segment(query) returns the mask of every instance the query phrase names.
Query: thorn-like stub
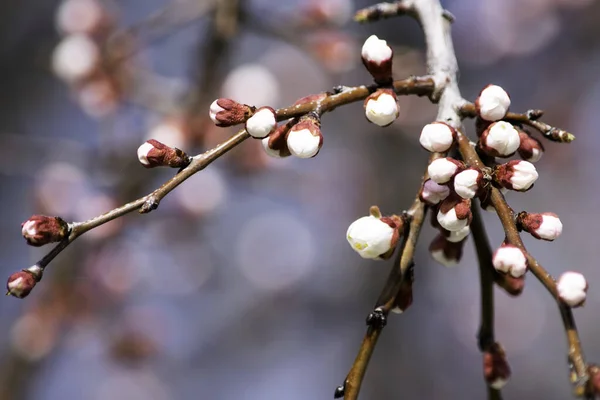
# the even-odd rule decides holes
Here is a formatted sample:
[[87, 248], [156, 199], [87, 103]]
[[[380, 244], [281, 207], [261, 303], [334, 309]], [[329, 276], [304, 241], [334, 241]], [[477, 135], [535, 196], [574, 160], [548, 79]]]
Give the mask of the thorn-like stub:
[[386, 326], [387, 322], [387, 317], [381, 307], [378, 307], [372, 312], [367, 316], [366, 323], [369, 326], [375, 329], [381, 329]]
[[336, 388], [334, 394], [334, 399], [343, 398], [345, 394], [345, 382], [344, 384], [337, 387]]

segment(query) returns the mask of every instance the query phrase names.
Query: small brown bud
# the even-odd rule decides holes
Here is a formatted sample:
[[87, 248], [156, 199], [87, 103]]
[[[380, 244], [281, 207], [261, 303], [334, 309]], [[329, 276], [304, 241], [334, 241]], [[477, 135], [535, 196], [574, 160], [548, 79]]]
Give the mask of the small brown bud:
[[451, 267], [456, 265], [461, 261], [465, 239], [457, 242], [452, 242], [442, 233], [435, 238], [430, 245], [429, 250], [432, 258], [446, 267]]
[[233, 100], [225, 98], [221, 98], [214, 101], [210, 106], [209, 115], [212, 121], [219, 127], [227, 127], [237, 125], [245, 122], [252, 114], [254, 110], [253, 107], [243, 104], [241, 104]]
[[34, 215], [21, 224], [22, 228], [22, 234], [29, 245], [39, 247], [47, 244], [61, 241], [66, 237], [69, 231], [68, 225], [65, 221], [58, 217], [52, 217], [40, 215]]
[[31, 291], [39, 280], [33, 272], [27, 270], [23, 270], [18, 272], [14, 273], [8, 278], [7, 285], [7, 294], [21, 299], [26, 297]]
[[483, 357], [483, 363], [484, 377], [489, 386], [498, 390], [502, 388], [507, 382], [510, 377], [511, 373], [510, 367], [507, 361], [505, 352], [499, 343], [493, 343], [488, 349], [484, 350]]
[[522, 159], [532, 163], [534, 163], [540, 160], [544, 152], [544, 148], [541, 142], [537, 139], [531, 136], [527, 133], [518, 129], [520, 138], [520, 145], [518, 149], [518, 153]]
[[137, 151], [139, 161], [144, 167], [148, 168], [161, 167], [184, 168], [191, 162], [191, 158], [186, 153], [179, 149], [170, 147], [154, 139], [150, 139], [140, 146]]

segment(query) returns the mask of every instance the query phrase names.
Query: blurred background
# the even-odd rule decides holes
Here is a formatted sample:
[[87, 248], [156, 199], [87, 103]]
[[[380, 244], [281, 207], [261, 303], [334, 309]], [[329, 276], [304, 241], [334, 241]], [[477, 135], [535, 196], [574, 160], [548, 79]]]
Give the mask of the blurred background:
[[[366, 122], [360, 102], [323, 116], [324, 147], [315, 159], [268, 159], [259, 141], [248, 141], [171, 193], [156, 211], [144, 217], [134, 213], [87, 233], [52, 262], [43, 280], [27, 299], [4, 298], [0, 305], [0, 399], [126, 399], [328, 399], [347, 375], [365, 331], [364, 319], [372, 309], [392, 262], [362, 260], [345, 242], [346, 227], [375, 203], [388, 215], [410, 207], [428, 157], [417, 141], [421, 126], [435, 118], [436, 108], [426, 99], [404, 97], [399, 120], [385, 130]], [[59, 215], [68, 221], [82, 221], [150, 192], [174, 172], [144, 169], [136, 159], [136, 147], [151, 137], [195, 154], [228, 138], [236, 129], [215, 128], [208, 118], [208, 106], [216, 97], [229, 97], [248, 104], [280, 107], [340, 84], [352, 86], [371, 82], [359, 59], [362, 42], [374, 32], [395, 47], [395, 78], [425, 73], [422, 32], [411, 18], [395, 19], [361, 27], [350, 20], [354, 10], [370, 4], [361, 0], [172, 0], [25, 0], [0, 2], [0, 268], [4, 276], [33, 264], [49, 250], [26, 247], [19, 225], [33, 214]], [[512, 110], [546, 109], [545, 121], [574, 133], [578, 139], [568, 146], [545, 142], [547, 152], [539, 163], [540, 179], [528, 194], [510, 193], [507, 200], [516, 211], [557, 212], [566, 228], [555, 244], [524, 237], [527, 247], [553, 275], [572, 268], [585, 274], [592, 286], [585, 307], [574, 311], [588, 361], [600, 361], [600, 327], [595, 309], [600, 303], [597, 239], [598, 167], [600, 108], [600, 3], [592, 0], [457, 0], [442, 2], [456, 17], [453, 33], [460, 66], [462, 94], [472, 101], [487, 83], [501, 84], [512, 95]], [[470, 241], [460, 265], [449, 269], [431, 261], [427, 248], [436, 231], [426, 225], [417, 254], [413, 306], [400, 317], [393, 315], [379, 342], [363, 385], [363, 399], [477, 399], [486, 396], [476, 339], [479, 311], [479, 274]], [[565, 337], [555, 303], [531, 275], [522, 296], [514, 299], [497, 290], [496, 336], [506, 349], [514, 374], [504, 391], [506, 399], [570, 399]], [[484, 215], [493, 247], [500, 245], [504, 233], [493, 214]]]

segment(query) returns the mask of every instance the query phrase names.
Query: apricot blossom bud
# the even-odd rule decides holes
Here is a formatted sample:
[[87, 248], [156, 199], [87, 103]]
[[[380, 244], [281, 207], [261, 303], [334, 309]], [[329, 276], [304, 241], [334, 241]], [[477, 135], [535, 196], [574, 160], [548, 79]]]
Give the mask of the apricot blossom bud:
[[510, 98], [506, 91], [498, 85], [487, 85], [481, 92], [475, 102], [476, 109], [479, 116], [486, 121], [497, 121], [505, 117], [511, 103]]
[[7, 294], [18, 298], [22, 298], [26, 297], [40, 280], [44, 269], [37, 265], [33, 265], [32, 267], [17, 272], [10, 275], [7, 281]]
[[449, 196], [450, 192], [449, 187], [445, 185], [441, 185], [437, 183], [431, 179], [427, 179], [423, 185], [419, 194], [420, 200], [430, 205], [435, 205]]
[[269, 156], [276, 158], [282, 158], [290, 156], [291, 154], [287, 146], [286, 136], [291, 128], [297, 121], [292, 119], [286, 123], [280, 125], [267, 137], [262, 139], [262, 144], [265, 151]]
[[444, 184], [448, 182], [459, 172], [465, 169], [465, 165], [460, 161], [450, 157], [440, 158], [434, 160], [429, 164], [428, 169], [428, 174], [431, 180], [439, 184]]
[[270, 107], [262, 107], [257, 110], [254, 113], [246, 122], [245, 127], [246, 131], [253, 137], [262, 139], [269, 135], [277, 126], [276, 114], [274, 109]]
[[212, 121], [219, 127], [227, 127], [237, 125], [245, 122], [250, 116], [252, 114], [253, 108], [247, 105], [239, 103], [233, 100], [225, 98], [219, 98], [212, 102], [209, 111], [209, 115]]
[[434, 260], [447, 267], [451, 267], [457, 265], [462, 257], [462, 254], [465, 240], [454, 242], [450, 241], [443, 234], [439, 234], [432, 242], [430, 245], [429, 250], [431, 256]]
[[520, 141], [520, 145], [518, 149], [519, 156], [524, 160], [529, 162], [534, 163], [540, 160], [544, 152], [544, 148], [541, 142], [537, 139], [532, 137], [527, 133], [523, 131], [519, 131]]
[[421, 132], [419, 140], [422, 147], [431, 152], [444, 152], [449, 150], [453, 143], [456, 135], [455, 129], [442, 122], [434, 122], [424, 126]]
[[366, 68], [373, 77], [376, 83], [381, 84], [389, 84], [392, 80], [392, 59], [393, 53], [392, 49], [385, 40], [379, 39], [376, 35], [372, 35], [364, 42], [361, 53], [363, 63]]
[[396, 217], [382, 217], [377, 207], [372, 207], [370, 215], [360, 218], [352, 223], [347, 230], [346, 237], [351, 246], [361, 257], [369, 259], [384, 258], [388, 258], [394, 250], [400, 236], [399, 230], [402, 225], [401, 221]]
[[494, 179], [497, 184], [504, 188], [512, 190], [524, 192], [530, 189], [539, 176], [537, 171], [534, 165], [528, 161], [516, 160], [512, 160], [507, 163], [497, 166], [494, 172]]
[[21, 224], [23, 237], [24, 237], [29, 245], [39, 247], [47, 244], [61, 241], [68, 235], [69, 229], [68, 225], [65, 221], [58, 217], [54, 217], [39, 215], [34, 215]]
[[469, 226], [465, 226], [465, 227], [457, 231], [449, 231], [442, 228], [441, 229], [442, 233], [449, 242], [456, 243], [460, 242], [467, 238], [471, 231]]
[[510, 377], [511, 373], [510, 367], [507, 361], [505, 352], [499, 343], [495, 343], [483, 352], [483, 363], [484, 377], [489, 386], [497, 390], [501, 389], [507, 382]]
[[399, 117], [399, 107], [396, 94], [392, 89], [379, 89], [367, 97], [364, 103], [366, 118], [371, 122], [379, 126], [384, 127], [393, 123]]
[[191, 157], [190, 157], [180, 149], [170, 147], [154, 139], [150, 139], [140, 146], [137, 151], [138, 159], [143, 166], [147, 168], [161, 167], [184, 168], [191, 162]]
[[458, 173], [454, 178], [454, 189], [457, 194], [463, 198], [468, 199], [475, 197], [481, 190], [483, 186], [483, 174], [478, 169], [472, 168], [468, 168], [463, 171]]
[[562, 223], [556, 214], [552, 213], [532, 213], [522, 212], [517, 215], [517, 224], [518, 228], [526, 231], [536, 238], [549, 241], [553, 241], [561, 235], [563, 227]]
[[557, 281], [557, 285], [558, 295], [561, 300], [571, 307], [578, 307], [583, 305], [585, 301], [588, 288], [587, 282], [584, 276], [577, 272], [569, 271], [562, 274]]
[[320, 128], [320, 119], [314, 115], [308, 114], [300, 119], [300, 121], [291, 128], [288, 133], [286, 138], [287, 146], [291, 154], [300, 158], [310, 158], [316, 156], [322, 146], [323, 138]]
[[516, 278], [523, 276], [527, 270], [527, 260], [522, 250], [515, 246], [509, 244], [503, 243], [495, 252], [492, 259], [492, 264], [496, 270], [503, 273], [507, 273]]
[[520, 146], [520, 139], [518, 131], [510, 123], [503, 121], [499, 121], [491, 124], [483, 131], [478, 143], [479, 148], [487, 155], [495, 157], [508, 157], [514, 154]]
[[437, 216], [437, 220], [441, 227], [449, 231], [458, 231], [469, 225], [472, 218], [472, 214], [470, 209], [471, 203], [471, 199], [463, 199], [455, 195], [447, 198], [441, 204]]

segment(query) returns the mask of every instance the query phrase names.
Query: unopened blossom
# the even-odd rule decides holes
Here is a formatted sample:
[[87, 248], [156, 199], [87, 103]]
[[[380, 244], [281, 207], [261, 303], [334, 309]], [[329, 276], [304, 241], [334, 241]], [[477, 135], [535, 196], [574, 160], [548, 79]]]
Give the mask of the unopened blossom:
[[517, 224], [519, 228], [526, 231], [536, 238], [549, 241], [553, 241], [561, 235], [563, 228], [563, 224], [555, 213], [534, 213], [520, 212], [517, 217]]
[[440, 225], [440, 226], [449, 231], [458, 231], [469, 225], [472, 218], [472, 214], [470, 209], [471, 203], [471, 199], [463, 199], [455, 195], [449, 197], [441, 202], [439, 210], [437, 214], [437, 221]]
[[465, 168], [465, 166], [462, 162], [450, 157], [440, 158], [434, 160], [429, 164], [428, 169], [428, 174], [431, 180], [439, 184], [444, 184], [448, 182], [459, 172]]
[[578, 307], [584, 304], [586, 297], [586, 293], [588, 289], [588, 285], [584, 276], [577, 272], [569, 271], [562, 274], [557, 281], [557, 287], [559, 298], [564, 302], [571, 307]]
[[483, 174], [477, 169], [473, 168], [469, 168], [460, 172], [455, 176], [453, 181], [454, 185], [454, 189], [457, 194], [463, 198], [468, 199], [475, 197], [479, 193], [483, 186]]
[[266, 154], [272, 157], [277, 158], [282, 158], [287, 157], [291, 155], [287, 145], [286, 137], [291, 127], [297, 123], [296, 119], [292, 119], [287, 122], [278, 126], [268, 137], [262, 139], [262, 144]]
[[494, 343], [489, 348], [484, 350], [483, 355], [483, 363], [484, 377], [489, 386], [494, 389], [499, 390], [507, 383], [510, 377], [511, 373], [510, 367], [508, 363], [504, 349], [500, 345], [499, 343]]
[[520, 145], [518, 149], [519, 156], [524, 160], [529, 162], [534, 163], [540, 160], [544, 152], [544, 148], [541, 142], [537, 139], [532, 137], [527, 133], [523, 131], [519, 131], [520, 139]]
[[492, 260], [492, 264], [496, 270], [503, 273], [507, 273], [516, 278], [523, 276], [527, 270], [527, 260], [522, 250], [515, 246], [505, 243], [495, 251]]
[[449, 267], [457, 265], [462, 257], [463, 249], [465, 241], [463, 240], [455, 242], [450, 241], [443, 234], [439, 234], [431, 243], [429, 249], [430, 254], [433, 259], [443, 265]]
[[143, 166], [147, 168], [162, 167], [182, 168], [188, 166], [192, 159], [180, 149], [170, 147], [154, 139], [150, 139], [140, 146], [137, 151], [138, 159]]
[[504, 188], [517, 191], [526, 191], [530, 189], [539, 176], [535, 167], [531, 162], [520, 160], [512, 160], [504, 164], [497, 166], [494, 172], [494, 179], [497, 184]]
[[435, 205], [437, 204], [449, 196], [450, 190], [448, 186], [439, 184], [431, 179], [427, 179], [424, 183], [419, 195], [421, 200], [426, 203], [430, 205]]
[[245, 126], [246, 130], [252, 137], [257, 138], [264, 138], [270, 134], [277, 126], [276, 114], [274, 109], [270, 107], [261, 107], [255, 111], [253, 115], [247, 120]]
[[460, 242], [467, 238], [471, 231], [469, 226], [465, 226], [465, 227], [459, 230], [455, 231], [448, 231], [442, 228], [442, 232], [445, 237], [449, 242], [456, 243]]
[[384, 127], [393, 123], [399, 117], [399, 106], [397, 102], [397, 97], [395, 93], [392, 89], [379, 89], [367, 97], [364, 102], [365, 114], [366, 118], [371, 122], [379, 126]]
[[98, 0], [63, 0], [59, 6], [56, 13], [56, 25], [59, 30], [66, 34], [74, 34], [78, 33], [89, 34], [95, 34], [106, 24], [107, 20], [106, 12]]
[[510, 97], [504, 89], [496, 85], [487, 85], [481, 92], [475, 102], [476, 109], [479, 116], [486, 121], [497, 121], [505, 117], [511, 104]]
[[400, 314], [407, 310], [412, 304], [413, 300], [413, 289], [412, 289], [414, 278], [414, 274], [412, 269], [409, 269], [405, 275], [400, 285], [400, 287], [395, 299], [393, 308], [390, 311], [396, 314]]
[[392, 59], [393, 53], [392, 49], [385, 40], [380, 39], [375, 35], [371, 35], [364, 43], [361, 52], [363, 64], [378, 84], [386, 84], [392, 82]]
[[303, 118], [289, 130], [286, 138], [287, 146], [291, 154], [300, 158], [310, 158], [316, 156], [323, 144], [323, 136], [320, 127], [320, 119], [314, 116], [308, 115]]
[[381, 216], [378, 209], [374, 207], [376, 211], [371, 213], [371, 215], [360, 218], [352, 223], [347, 230], [346, 237], [352, 248], [363, 258], [372, 259], [380, 258], [383, 256], [390, 255], [397, 243], [399, 238], [399, 229], [401, 224], [396, 218], [384, 217]]
[[28, 244], [37, 247], [56, 242], [62, 241], [67, 235], [69, 231], [68, 224], [62, 219], [58, 217], [39, 215], [33, 215], [26, 221], [22, 223], [22, 234]]
[[517, 150], [519, 148], [520, 142], [519, 132], [510, 123], [503, 121], [499, 121], [491, 124], [483, 132], [478, 143], [479, 147], [485, 154], [496, 157], [508, 157], [514, 154]]
[[54, 50], [52, 57], [52, 68], [55, 74], [60, 78], [69, 83], [73, 83], [81, 81], [91, 76], [97, 70], [101, 60], [100, 51], [96, 43], [88, 36], [81, 34], [76, 34], [65, 37]]
[[43, 269], [37, 265], [33, 265], [32, 267], [19, 271], [10, 275], [7, 281], [7, 295], [11, 295], [18, 298], [23, 298], [27, 296], [35, 286], [36, 284], [42, 277]]
[[434, 122], [424, 126], [421, 132], [419, 140], [422, 147], [431, 152], [443, 152], [448, 151], [453, 144], [456, 132], [452, 127], [442, 122]]
[[219, 98], [212, 103], [209, 109], [209, 115], [212, 121], [219, 127], [227, 127], [237, 125], [245, 122], [252, 113], [253, 110], [249, 105], [241, 104], [231, 99], [225, 98]]

